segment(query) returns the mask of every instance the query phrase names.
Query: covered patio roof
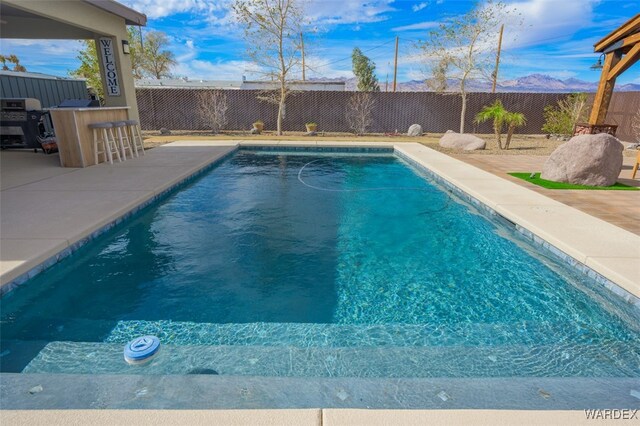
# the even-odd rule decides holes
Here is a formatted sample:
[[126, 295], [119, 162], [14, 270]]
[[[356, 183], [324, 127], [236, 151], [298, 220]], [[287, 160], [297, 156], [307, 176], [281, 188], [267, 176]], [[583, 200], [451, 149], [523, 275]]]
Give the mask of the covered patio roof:
[[96, 34], [105, 34], [104, 30], [101, 30], [100, 25], [94, 26], [95, 22], [91, 21], [82, 22], [80, 21], [66, 22], [38, 13], [34, 3], [58, 3], [58, 7], [62, 3], [78, 3], [73, 7], [84, 5], [95, 8], [124, 19], [126, 25], [145, 26], [147, 21], [147, 16], [112, 0], [79, 0], [75, 2], [61, 2], [57, 1], [47, 2], [32, 1], [28, 2], [20, 1], [0, 1], [1, 31], [2, 38], [43, 39], [94, 39]]
[[[113, 58], [110, 62], [110, 82], [117, 81], [119, 91], [107, 92], [107, 80], [105, 76], [104, 61], [99, 61], [103, 86], [105, 87], [105, 106], [110, 107], [128, 106], [130, 117], [137, 119], [138, 115], [131, 61], [128, 52], [124, 47], [128, 40], [127, 25], [145, 26], [147, 21], [146, 16], [113, 0], [28, 0], [0, 0], [0, 34], [3, 39], [37, 39], [46, 40], [51, 39], [94, 40], [97, 44], [100, 40], [111, 39], [110, 44], [113, 47], [109, 53]], [[43, 50], [42, 54], [45, 58], [47, 53]], [[118, 76], [115, 80], [114, 72]]]

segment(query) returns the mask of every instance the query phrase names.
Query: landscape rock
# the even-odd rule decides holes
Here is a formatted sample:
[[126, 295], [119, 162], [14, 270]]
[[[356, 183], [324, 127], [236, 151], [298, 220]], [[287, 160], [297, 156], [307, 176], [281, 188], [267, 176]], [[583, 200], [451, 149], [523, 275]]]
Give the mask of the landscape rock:
[[541, 178], [552, 181], [591, 186], [611, 186], [616, 182], [622, 168], [623, 158], [623, 145], [617, 138], [605, 133], [591, 135], [581, 135], [573, 137], [567, 142], [559, 146], [546, 161], [542, 169]]
[[483, 139], [471, 134], [459, 134], [449, 129], [440, 140], [439, 145], [445, 148], [460, 149], [468, 151], [485, 149], [486, 143]]
[[307, 132], [303, 135], [306, 136], [317, 136], [317, 132], [315, 131], [309, 131], [311, 132]]
[[160, 129], [160, 134], [163, 135], [171, 135], [171, 131], [168, 129], [163, 127], [163, 128]]
[[261, 133], [260, 130], [254, 127], [250, 130], [251, 135], [252, 134], [259, 134]]
[[409, 136], [413, 137], [422, 136], [423, 133], [422, 128], [419, 124], [412, 124], [409, 128], [407, 134]]

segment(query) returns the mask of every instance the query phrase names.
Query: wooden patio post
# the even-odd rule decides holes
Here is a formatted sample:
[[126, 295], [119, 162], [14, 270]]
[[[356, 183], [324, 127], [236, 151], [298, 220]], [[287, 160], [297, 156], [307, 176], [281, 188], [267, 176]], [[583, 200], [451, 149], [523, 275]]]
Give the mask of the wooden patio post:
[[607, 54], [606, 55], [597, 91], [595, 95], [593, 106], [590, 114], [589, 123], [591, 125], [598, 125], [604, 123], [615, 84], [615, 78], [607, 79], [612, 68], [620, 61], [622, 56], [619, 51], [614, 51]]

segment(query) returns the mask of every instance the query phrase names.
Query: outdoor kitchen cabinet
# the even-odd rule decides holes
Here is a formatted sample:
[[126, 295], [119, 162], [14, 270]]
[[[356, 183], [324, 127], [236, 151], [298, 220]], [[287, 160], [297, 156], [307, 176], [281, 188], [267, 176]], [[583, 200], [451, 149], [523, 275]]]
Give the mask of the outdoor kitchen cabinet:
[[92, 129], [88, 127], [91, 123], [129, 120], [129, 107], [100, 107], [78, 108], [50, 108], [58, 146], [61, 165], [65, 167], [87, 167], [95, 164]]

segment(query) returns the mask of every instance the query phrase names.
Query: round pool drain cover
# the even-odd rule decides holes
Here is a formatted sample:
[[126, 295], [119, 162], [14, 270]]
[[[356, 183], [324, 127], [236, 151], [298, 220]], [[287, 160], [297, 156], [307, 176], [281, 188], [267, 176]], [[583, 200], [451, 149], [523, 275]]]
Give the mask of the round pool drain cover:
[[158, 351], [160, 347], [160, 342], [158, 338], [154, 336], [143, 336], [132, 340], [124, 347], [124, 359], [130, 364], [140, 364], [149, 361]]

